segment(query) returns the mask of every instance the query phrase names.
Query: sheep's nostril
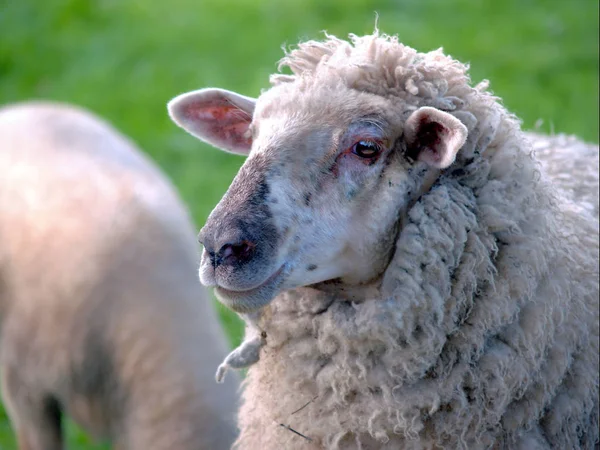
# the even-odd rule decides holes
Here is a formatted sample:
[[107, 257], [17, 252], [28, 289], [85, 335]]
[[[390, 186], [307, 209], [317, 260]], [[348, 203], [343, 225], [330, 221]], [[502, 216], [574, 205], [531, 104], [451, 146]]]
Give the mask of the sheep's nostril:
[[225, 244], [220, 250], [218, 254], [218, 258], [221, 264], [226, 265], [231, 265], [237, 263], [245, 262], [251, 259], [255, 245], [247, 241], [243, 241], [235, 244]]
[[229, 258], [229, 257], [234, 255], [235, 251], [234, 250], [234, 246], [230, 244], [227, 244], [221, 248], [220, 255], [222, 259], [224, 259]]

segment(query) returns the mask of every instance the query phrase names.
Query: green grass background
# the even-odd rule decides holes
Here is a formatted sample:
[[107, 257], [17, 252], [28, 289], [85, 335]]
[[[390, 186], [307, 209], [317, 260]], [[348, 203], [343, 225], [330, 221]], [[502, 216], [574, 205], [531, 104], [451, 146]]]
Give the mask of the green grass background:
[[[377, 1], [355, 0], [168, 0], [0, 0], [0, 104], [39, 97], [81, 104], [108, 119], [149, 153], [174, 181], [199, 227], [225, 190], [244, 159], [213, 150], [195, 140], [169, 122], [164, 104], [180, 92], [214, 85], [256, 97], [264, 86], [282, 54], [281, 45], [322, 36], [321, 29], [343, 37], [350, 33], [363, 34], [373, 31], [375, 12], [379, 13], [380, 29], [423, 51], [442, 47], [456, 58], [471, 63], [472, 80], [490, 79], [493, 91], [503, 99], [508, 108], [523, 118], [525, 128], [532, 128], [539, 119], [543, 120], [542, 130], [577, 134], [589, 141], [598, 142], [598, 0], [386, 0]], [[72, 423], [68, 423], [69, 449], [97, 449], [106, 447], [94, 445]], [[7, 418], [0, 403], [0, 450], [17, 448]], [[236, 317], [220, 308], [221, 316], [233, 345], [241, 339], [241, 327]]]

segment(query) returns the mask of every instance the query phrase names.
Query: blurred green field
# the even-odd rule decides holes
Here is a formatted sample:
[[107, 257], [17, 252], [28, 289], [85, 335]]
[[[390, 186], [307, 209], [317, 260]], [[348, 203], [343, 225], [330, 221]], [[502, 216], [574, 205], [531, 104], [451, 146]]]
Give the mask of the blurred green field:
[[[541, 118], [543, 131], [569, 132], [598, 143], [598, 0], [398, 0], [378, 1], [356, 0], [230, 0], [172, 0], [166, 3], [137, 0], [0, 0], [0, 104], [32, 98], [54, 99], [83, 105], [108, 119], [149, 153], [174, 181], [199, 227], [226, 189], [243, 159], [210, 149], [175, 127], [167, 117], [165, 103], [180, 92], [215, 85], [256, 97], [282, 56], [281, 45], [321, 36], [322, 29], [344, 38], [349, 33], [364, 34], [373, 31], [375, 12], [379, 13], [379, 28], [385, 33], [398, 34], [403, 42], [424, 51], [442, 47], [456, 58], [471, 63], [473, 81], [488, 78], [495, 93], [504, 99], [505, 105], [523, 119], [525, 128], [531, 128]], [[17, 448], [5, 414], [0, 403], [0, 450]], [[98, 449], [77, 428], [68, 424], [69, 449]], [[241, 326], [235, 316], [219, 308], [233, 346], [241, 339]]]

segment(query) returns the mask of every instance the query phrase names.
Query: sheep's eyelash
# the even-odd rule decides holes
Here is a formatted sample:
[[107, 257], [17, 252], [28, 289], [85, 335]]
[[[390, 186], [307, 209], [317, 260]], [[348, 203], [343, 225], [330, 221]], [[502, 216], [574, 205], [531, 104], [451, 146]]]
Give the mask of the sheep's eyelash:
[[366, 117], [362, 119], [361, 120], [361, 124], [366, 126], [369, 127], [374, 127], [379, 130], [382, 136], [385, 136], [385, 131], [386, 125], [384, 121], [375, 117]]
[[333, 167], [338, 156], [359, 140], [364, 139], [366, 140], [371, 139], [383, 145], [384, 150], [388, 148], [390, 141], [384, 132], [385, 128], [385, 122], [373, 116], [365, 116], [347, 126], [344, 132], [334, 137], [331, 143], [331, 147], [322, 161], [327, 161], [326, 164]]
[[359, 140], [373, 140], [387, 148], [387, 143], [389, 140], [385, 132], [385, 124], [380, 120], [371, 117], [367, 117], [360, 120], [349, 125], [346, 131], [339, 141], [338, 152], [342, 152]]

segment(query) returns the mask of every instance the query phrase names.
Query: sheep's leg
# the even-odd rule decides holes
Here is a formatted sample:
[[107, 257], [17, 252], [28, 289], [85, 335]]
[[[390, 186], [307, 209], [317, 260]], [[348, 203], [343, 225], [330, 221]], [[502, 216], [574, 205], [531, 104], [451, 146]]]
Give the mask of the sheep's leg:
[[53, 411], [57, 406], [40, 405], [40, 410], [14, 420], [16, 430], [18, 446], [19, 450], [63, 450], [63, 440], [60, 414], [59, 410]]
[[50, 397], [42, 395], [29, 387], [22, 384], [18, 375], [3, 367], [2, 374], [2, 393], [8, 414], [17, 436], [18, 450], [63, 450], [63, 440], [60, 408], [56, 400]]

